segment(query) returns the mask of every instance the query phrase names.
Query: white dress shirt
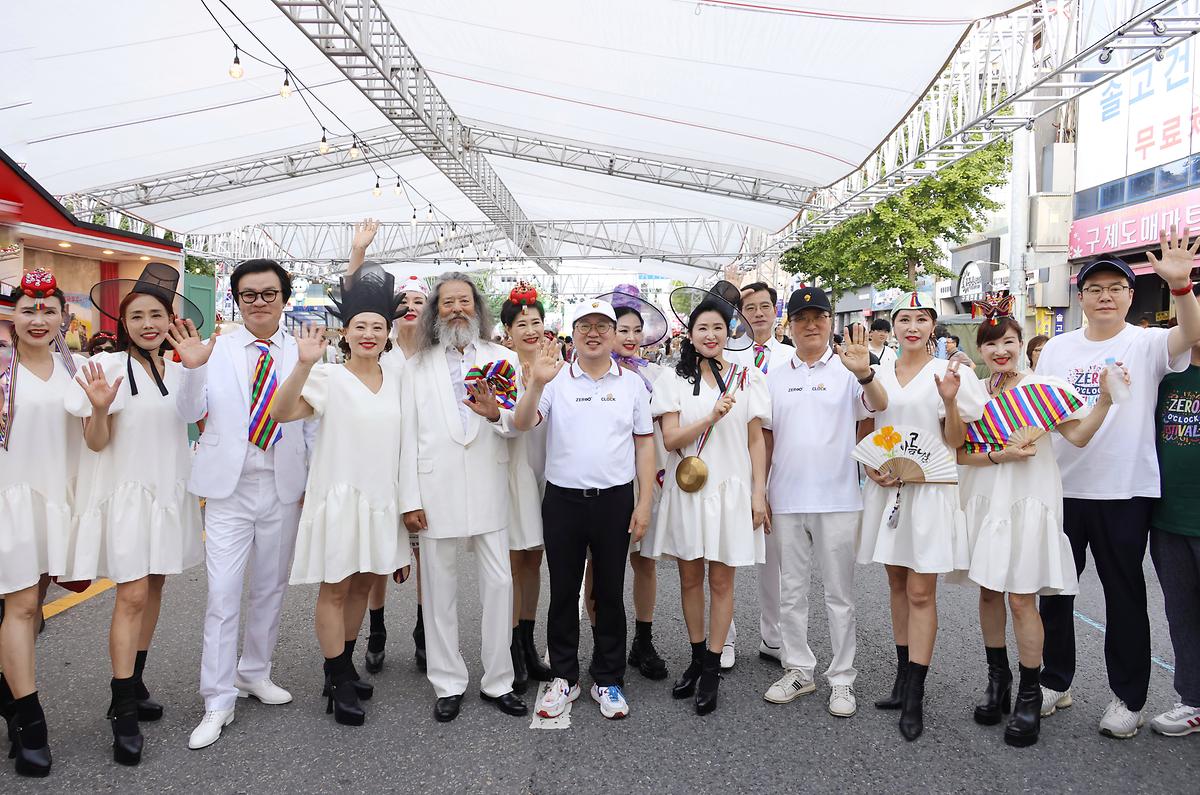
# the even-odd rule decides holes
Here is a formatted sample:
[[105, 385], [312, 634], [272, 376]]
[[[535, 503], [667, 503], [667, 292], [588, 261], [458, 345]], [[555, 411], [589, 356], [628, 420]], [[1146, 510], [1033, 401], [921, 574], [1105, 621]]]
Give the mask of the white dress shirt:
[[472, 411], [465, 403], [467, 396], [465, 380], [467, 373], [474, 365], [476, 353], [476, 344], [472, 342], [466, 346], [462, 352], [450, 345], [445, 346], [445, 354], [454, 396], [456, 401], [464, 436], [467, 432]]

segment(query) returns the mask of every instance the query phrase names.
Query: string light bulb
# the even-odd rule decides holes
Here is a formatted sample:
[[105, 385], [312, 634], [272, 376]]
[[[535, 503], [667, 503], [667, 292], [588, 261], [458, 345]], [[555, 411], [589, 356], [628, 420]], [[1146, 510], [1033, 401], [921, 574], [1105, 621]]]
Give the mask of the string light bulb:
[[382, 190], [379, 179], [377, 178], [374, 188], [372, 192], [375, 197], [380, 197], [382, 194]]
[[290, 84], [290, 72], [285, 69], [285, 79], [279, 91], [280, 96], [287, 99], [292, 93], [292, 88]]
[[322, 126], [322, 136], [319, 145], [319, 152], [323, 155], [327, 154], [330, 150], [330, 146], [327, 140], [326, 129]]
[[399, 197], [402, 193], [402, 189], [401, 182], [398, 176], [396, 184], [394, 188], [394, 194]]
[[427, 209], [426, 222], [432, 222], [434, 219], [432, 208], [432, 205], [430, 204]]
[[415, 230], [418, 222], [417, 219], [417, 212], [414, 206], [410, 222], [410, 227]]
[[241, 79], [244, 74], [244, 70], [241, 64], [239, 54], [239, 50], [236, 44], [234, 46], [234, 59], [228, 71], [230, 78], [235, 79]]
[[352, 140], [352, 144], [348, 152], [350, 159], [357, 159], [362, 154], [358, 146], [358, 140], [355, 135]]

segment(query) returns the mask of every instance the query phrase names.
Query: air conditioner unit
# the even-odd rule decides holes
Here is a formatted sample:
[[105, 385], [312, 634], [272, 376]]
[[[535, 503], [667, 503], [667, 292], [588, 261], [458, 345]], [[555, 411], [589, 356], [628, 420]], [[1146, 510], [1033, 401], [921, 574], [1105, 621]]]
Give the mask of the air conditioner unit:
[[1030, 241], [1035, 251], [1066, 251], [1068, 247], [1070, 227], [1072, 218], [1072, 194], [1041, 193], [1030, 196], [1030, 220], [1029, 229]]

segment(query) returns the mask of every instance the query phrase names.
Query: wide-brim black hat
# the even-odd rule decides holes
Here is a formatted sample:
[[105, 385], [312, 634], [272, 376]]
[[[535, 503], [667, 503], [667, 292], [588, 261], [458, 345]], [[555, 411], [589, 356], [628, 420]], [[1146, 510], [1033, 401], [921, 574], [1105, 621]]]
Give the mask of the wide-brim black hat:
[[198, 331], [204, 324], [204, 314], [196, 304], [177, 291], [180, 273], [172, 266], [159, 262], [149, 262], [145, 267], [141, 275], [135, 280], [120, 278], [100, 281], [91, 288], [90, 297], [93, 305], [104, 315], [119, 322], [120, 318], [106, 307], [112, 307], [115, 311], [129, 294], [134, 293], [160, 296], [171, 306], [176, 316], [190, 320]]
[[640, 289], [636, 285], [624, 284], [618, 286], [614, 291], [597, 296], [598, 300], [608, 301], [614, 309], [629, 308], [637, 312], [642, 319], [643, 333], [642, 347], [650, 347], [656, 345], [666, 338], [669, 333], [669, 324], [666, 316], [657, 306], [640, 297]]
[[[726, 281], [721, 281], [708, 290], [692, 287], [680, 287], [671, 292], [669, 300], [672, 311], [685, 328], [689, 327], [692, 313], [706, 302], [722, 305], [731, 312], [730, 331], [724, 348], [729, 351], [738, 351], [747, 349], [752, 346], [754, 341], [751, 326], [739, 309], [740, 291], [733, 285]], [[730, 300], [735, 293], [738, 303]]]

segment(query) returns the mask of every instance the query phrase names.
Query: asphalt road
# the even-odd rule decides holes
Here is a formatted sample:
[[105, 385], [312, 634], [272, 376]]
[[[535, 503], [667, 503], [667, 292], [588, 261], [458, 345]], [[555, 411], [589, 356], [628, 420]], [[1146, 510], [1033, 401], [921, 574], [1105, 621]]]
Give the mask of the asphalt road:
[[[389, 591], [389, 655], [362, 728], [340, 727], [323, 711], [321, 659], [311, 627], [316, 588], [295, 586], [288, 592], [273, 677], [296, 696], [291, 704], [272, 707], [240, 700], [236, 719], [216, 745], [198, 752], [187, 749], [188, 735], [203, 711], [197, 686], [205, 587], [202, 567], [171, 579], [145, 680], [167, 711], [162, 722], [142, 725], [147, 741], [142, 766], [130, 770], [113, 764], [104, 712], [108, 702], [107, 625], [113, 597], [111, 590], [50, 619], [39, 644], [39, 679], [55, 760], [53, 774], [45, 781], [20, 780], [7, 763], [0, 770], [0, 792], [270, 792], [305, 793], [378, 791], [528, 793], [672, 792], [1118, 792], [1195, 793], [1200, 790], [1200, 736], [1172, 739], [1144, 731], [1131, 741], [1101, 737], [1096, 724], [1109, 698], [1102, 657], [1103, 598], [1093, 572], [1086, 573], [1076, 608], [1087, 620], [1076, 621], [1080, 666], [1075, 683], [1075, 706], [1047, 719], [1038, 745], [1018, 751], [1003, 744], [1002, 727], [976, 726], [970, 714], [986, 676], [973, 589], [944, 585], [939, 596], [940, 632], [927, 690], [925, 735], [913, 744], [903, 741], [896, 727], [896, 713], [878, 713], [870, 703], [890, 686], [894, 662], [883, 567], [858, 567], [858, 715], [837, 719], [825, 711], [828, 687], [781, 707], [760, 698], [780, 670], [758, 659], [755, 573], [741, 572], [737, 581], [738, 663], [722, 682], [720, 707], [712, 716], [696, 717], [689, 701], [673, 701], [670, 681], [650, 682], [631, 671], [626, 688], [632, 712], [625, 721], [607, 722], [585, 694], [575, 705], [569, 729], [532, 730], [530, 718], [510, 718], [477, 698], [479, 605], [470, 562], [463, 552], [460, 626], [473, 680], [461, 716], [449, 725], [432, 720], [433, 692], [410, 658], [415, 591], [410, 584]], [[656, 640], [675, 677], [689, 657], [673, 565], [661, 563]], [[1154, 656], [1148, 714], [1171, 707], [1175, 698], [1168, 666], [1174, 665], [1159, 590], [1147, 557]], [[824, 611], [814, 605], [812, 636], [820, 670], [830, 657]], [[590, 634], [584, 631], [583, 660], [589, 652]], [[544, 644], [544, 624], [538, 624], [539, 647]]]

